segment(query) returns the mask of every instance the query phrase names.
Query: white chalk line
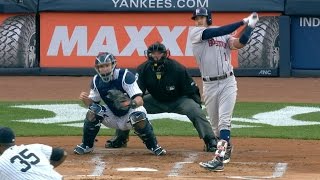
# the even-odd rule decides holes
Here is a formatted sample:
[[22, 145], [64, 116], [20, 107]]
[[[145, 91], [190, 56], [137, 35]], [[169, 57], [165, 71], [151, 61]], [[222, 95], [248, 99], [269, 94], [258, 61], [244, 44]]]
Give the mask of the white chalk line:
[[96, 164], [92, 173], [90, 174], [93, 176], [100, 176], [102, 175], [104, 170], [106, 166], [106, 165], [104, 161], [102, 161], [101, 156], [95, 155], [97, 156], [94, 156], [91, 160], [92, 163]]
[[[275, 167], [272, 175], [270, 176], [223, 176], [221, 177], [232, 179], [242, 179], [247, 180], [264, 179], [268, 179], [281, 178], [285, 173], [287, 169], [288, 164], [286, 163], [281, 163], [261, 162], [231, 162], [230, 164], [261, 165], [266, 164], [271, 165], [275, 164]], [[176, 162], [172, 169], [171, 170], [168, 175], [170, 177], [182, 177], [184, 176], [179, 176], [179, 171], [183, 168], [184, 164], [189, 164], [194, 163], [198, 156], [198, 153], [189, 153], [187, 157], [181, 162]], [[77, 175], [75, 176], [86, 177], [94, 177], [103, 175], [103, 172], [106, 166], [106, 163], [101, 159], [101, 155], [96, 155], [91, 159], [91, 163], [95, 164], [95, 166], [93, 172], [89, 175]], [[185, 177], [188, 178], [188, 176]], [[71, 175], [66, 175], [69, 176]]]
[[185, 160], [181, 162], [176, 162], [172, 169], [171, 170], [168, 175], [170, 177], [174, 177], [179, 176], [179, 171], [183, 168], [184, 164], [193, 163], [195, 159], [196, 160], [198, 156], [198, 153], [189, 153], [187, 158], [183, 159]]
[[[281, 178], [285, 173], [287, 169], [287, 163], [276, 163], [275, 166], [273, 173], [271, 176], [224, 176], [225, 178], [234, 179], [254, 180], [259, 179], [268, 179]], [[244, 163], [238, 162], [238, 164], [271, 164], [271, 163], [254, 163], [250, 162], [248, 163]]]
[[[91, 174], [87, 175], [62, 175], [65, 177], [74, 177], [72, 176], [81, 177], [98, 177], [104, 174], [103, 173], [103, 172], [106, 166], [106, 163], [102, 160], [101, 155], [96, 155], [91, 158], [90, 163], [95, 164], [94, 168]], [[86, 162], [88, 161], [84, 161], [82, 162]], [[72, 162], [74, 161], [69, 161]]]

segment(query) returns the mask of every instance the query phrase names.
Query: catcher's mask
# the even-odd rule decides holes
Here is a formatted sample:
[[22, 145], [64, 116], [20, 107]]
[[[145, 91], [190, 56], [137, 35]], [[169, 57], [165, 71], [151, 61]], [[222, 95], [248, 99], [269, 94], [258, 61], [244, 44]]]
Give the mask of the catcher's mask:
[[[164, 64], [164, 63], [167, 59], [168, 58], [170, 53], [169, 50], [167, 50], [165, 46], [159, 42], [157, 42], [149, 46], [147, 50], [145, 51], [145, 55], [148, 60], [151, 61], [153, 66], [156, 67]], [[161, 55], [161, 57], [158, 57], [154, 54], [156, 53], [160, 53]]]
[[[110, 82], [108, 81], [112, 80], [113, 73], [116, 66], [116, 59], [112, 54], [107, 52], [103, 52], [98, 55], [95, 60], [95, 69], [96, 71], [104, 82]], [[111, 64], [112, 67], [110, 72], [105, 73], [101, 73], [99, 70], [99, 66], [100, 66], [106, 64]]]
[[212, 20], [211, 13], [209, 10], [204, 7], [199, 7], [193, 12], [193, 16], [191, 18], [192, 20], [196, 20], [194, 19], [198, 16], [203, 16], [207, 17], [207, 24], [210, 25], [212, 24]]

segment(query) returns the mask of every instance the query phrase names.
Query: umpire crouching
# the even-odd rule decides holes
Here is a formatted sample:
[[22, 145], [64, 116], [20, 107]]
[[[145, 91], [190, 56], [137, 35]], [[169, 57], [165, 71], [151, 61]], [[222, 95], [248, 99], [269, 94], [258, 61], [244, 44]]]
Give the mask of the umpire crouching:
[[[201, 100], [199, 90], [196, 84], [188, 73], [186, 68], [175, 60], [169, 58], [169, 52], [163, 44], [157, 42], [148, 47], [144, 55], [149, 59], [137, 67], [138, 84], [143, 93], [144, 106], [149, 114], [164, 113], [164, 112], [181, 114], [187, 116], [193, 124], [197, 131], [200, 138], [204, 140], [205, 146], [205, 151], [212, 152], [216, 151], [216, 139], [210, 124], [201, 108]], [[117, 130], [114, 138], [107, 141], [106, 148], [118, 148], [127, 146], [129, 131], [123, 131]]]

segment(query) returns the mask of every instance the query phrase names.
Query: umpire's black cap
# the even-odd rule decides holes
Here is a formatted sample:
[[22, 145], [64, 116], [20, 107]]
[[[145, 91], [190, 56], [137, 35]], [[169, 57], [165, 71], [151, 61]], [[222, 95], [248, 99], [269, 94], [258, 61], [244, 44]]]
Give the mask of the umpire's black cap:
[[7, 127], [0, 127], [0, 144], [14, 144], [15, 142], [15, 135], [12, 129]]

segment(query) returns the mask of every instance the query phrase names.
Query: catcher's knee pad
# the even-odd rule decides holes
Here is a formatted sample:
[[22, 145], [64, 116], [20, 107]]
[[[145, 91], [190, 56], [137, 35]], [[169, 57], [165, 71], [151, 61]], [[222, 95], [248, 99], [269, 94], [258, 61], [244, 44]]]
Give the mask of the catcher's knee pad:
[[[100, 116], [95, 114], [95, 113], [90, 110], [88, 110], [86, 114], [86, 120], [90, 122], [97, 123], [99, 123], [99, 119], [100, 120], [101, 120], [104, 118]], [[97, 120], [98, 122], [96, 122]]]
[[153, 128], [151, 124], [147, 118], [145, 113], [144, 112], [136, 111], [138, 112], [133, 112], [129, 117], [131, 123], [135, 131], [135, 132], [146, 145], [148, 149], [151, 149], [156, 147], [157, 145], [157, 141], [153, 131]]
[[131, 113], [129, 117], [130, 122], [135, 130], [138, 129], [142, 129], [147, 125], [145, 124], [150, 124], [147, 118], [145, 113], [140, 111], [136, 111], [136, 112]]

